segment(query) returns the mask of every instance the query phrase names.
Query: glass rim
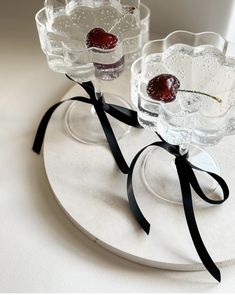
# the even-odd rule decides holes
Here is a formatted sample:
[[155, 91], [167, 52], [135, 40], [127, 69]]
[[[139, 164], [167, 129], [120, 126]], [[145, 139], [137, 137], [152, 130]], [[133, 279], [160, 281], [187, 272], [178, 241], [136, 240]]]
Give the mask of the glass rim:
[[[145, 4], [141, 2], [140, 1], [139, 7], [141, 7], [145, 9], [146, 15], [146, 16], [139, 20], [142, 21], [142, 22], [146, 20], [150, 17], [151, 12], [148, 6]], [[40, 23], [41, 25], [41, 22], [39, 20], [39, 16], [42, 12], [46, 10], [46, 7], [41, 8], [35, 15], [35, 18], [36, 22]]]
[[[207, 31], [203, 32], [195, 33], [185, 30], [176, 30], [167, 35], [165, 38], [163, 38], [152, 40], [146, 43], [143, 48], [143, 57], [148, 50], [153, 44], [158, 44], [158, 43], [163, 45], [165, 43], [169, 40], [173, 38], [179, 34], [184, 34], [185, 36], [187, 35], [195, 38], [199, 36], [199, 37], [205, 35], [210, 35], [216, 37], [217, 37], [218, 41], [223, 43], [223, 47], [226, 49], [228, 43], [234, 43], [228, 41], [224, 38], [218, 33], [211, 31]], [[165, 51], [166, 48], [163, 46]], [[195, 47], [197, 46], [193, 46], [191, 47]], [[178, 43], [180, 43], [179, 41]]]
[[151, 12], [150, 8], [145, 4], [141, 2], [140, 5], [140, 7], [144, 8], [147, 13], [147, 15], [139, 20], [142, 22], [143, 22], [148, 19], [150, 18]]
[[135, 69], [140, 65], [140, 70], [142, 70], [142, 57], [140, 57], [134, 61], [131, 66], [131, 72], [132, 76], [135, 76], [139, 74], [139, 71]]
[[38, 23], [43, 26], [46, 25], [44, 24], [39, 20], [39, 16], [44, 12], [46, 16], [46, 8], [44, 7], [42, 8], [36, 13], [35, 18], [36, 23]]

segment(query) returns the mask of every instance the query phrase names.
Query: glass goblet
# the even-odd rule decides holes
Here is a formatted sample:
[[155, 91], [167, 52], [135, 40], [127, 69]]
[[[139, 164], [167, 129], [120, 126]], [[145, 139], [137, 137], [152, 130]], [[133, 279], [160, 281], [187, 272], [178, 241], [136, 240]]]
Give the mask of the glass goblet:
[[[189, 153], [189, 161], [201, 169], [219, 174], [220, 170], [216, 160], [201, 147], [215, 146], [224, 136], [234, 134], [235, 111], [234, 107], [235, 91], [235, 46], [216, 33], [210, 32], [195, 34], [184, 31], [177, 31], [170, 34], [166, 38], [149, 42], [143, 49], [143, 57], [135, 62], [132, 66], [132, 99], [135, 103], [138, 98], [138, 118], [141, 125], [156, 132], [167, 142], [173, 145], [179, 145], [181, 154]], [[145, 157], [142, 164], [142, 179], [149, 191], [160, 199], [173, 204], [181, 204], [181, 193], [176, 169], [174, 163], [174, 159], [161, 149], [153, 148]], [[180, 82], [180, 88], [174, 90], [175, 97], [170, 101], [164, 101], [164, 94], [159, 94], [158, 98], [154, 97], [149, 89], [150, 81], [162, 75], [170, 75], [177, 78]], [[204, 192], [211, 196], [216, 189], [216, 183], [204, 173], [195, 173]]]
[[[42, 48], [47, 56], [49, 68], [57, 72], [63, 72], [69, 75], [76, 81], [80, 83], [92, 80], [96, 87], [96, 91], [102, 93], [106, 101], [115, 104], [127, 107], [131, 107], [126, 101], [117, 95], [104, 94], [101, 90], [103, 87], [101, 81], [110, 81], [119, 77], [124, 70], [126, 62], [125, 58], [131, 54], [135, 54], [140, 50], [142, 43], [140, 16], [139, 7], [139, 0], [124, 0], [120, 1], [116, 0], [83, 1], [71, 0], [45, 0], [45, 7], [36, 15], [36, 20]], [[87, 143], [97, 143], [101, 144], [106, 142], [105, 138], [94, 109], [90, 109], [75, 102], [70, 106], [66, 115], [66, 126], [71, 136], [80, 141]], [[111, 119], [117, 138], [121, 138], [129, 132], [130, 128], [112, 119]], [[97, 29], [103, 31], [103, 35], [98, 42], [88, 45], [88, 37], [91, 32]], [[100, 45], [100, 41], [111, 38], [115, 37], [117, 41], [113, 47], [106, 43]], [[87, 132], [82, 131], [80, 123], [82, 122]], [[82, 121], [78, 118], [82, 114]]]

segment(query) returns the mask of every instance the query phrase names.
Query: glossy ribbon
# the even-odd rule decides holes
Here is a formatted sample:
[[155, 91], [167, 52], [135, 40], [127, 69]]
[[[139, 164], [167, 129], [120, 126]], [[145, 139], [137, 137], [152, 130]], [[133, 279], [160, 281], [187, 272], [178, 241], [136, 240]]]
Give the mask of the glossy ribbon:
[[[191, 164], [187, 159], [188, 155], [181, 156], [179, 149], [179, 146], [175, 146], [163, 141], [161, 142], [155, 142], [145, 147], [136, 155], [131, 164], [127, 181], [127, 189], [130, 208], [137, 221], [144, 231], [149, 235], [150, 229], [150, 224], [142, 212], [137, 202], [134, 192], [132, 179], [135, 166], [141, 154], [149, 147], [158, 147], [163, 149], [175, 157], [175, 163], [179, 178], [182, 194], [183, 205], [186, 219], [190, 234], [197, 252], [202, 262], [206, 268], [217, 281], [221, 282], [221, 275], [219, 270], [210, 256], [202, 240], [196, 221], [193, 206], [191, 186], [201, 199], [202, 198], [205, 202], [212, 204], [221, 204], [226, 201], [229, 196], [229, 190], [227, 185], [221, 177], [213, 173], [201, 169]], [[209, 174], [218, 184], [221, 188], [223, 193], [223, 200], [212, 200], [207, 197], [202, 190], [195, 176], [194, 170], [200, 171]]]
[[[128, 175], [127, 180], [127, 191], [130, 208], [137, 221], [145, 232], [149, 235], [150, 229], [150, 224], [145, 217], [138, 205], [134, 192], [132, 177], [136, 163], [141, 154], [149, 147], [157, 147], [161, 148], [175, 156], [175, 163], [177, 170], [181, 187], [184, 210], [187, 223], [194, 245], [202, 262], [207, 269], [216, 280], [221, 281], [221, 276], [219, 270], [211, 258], [203, 242], [198, 229], [193, 208], [191, 186], [201, 199], [202, 198], [205, 202], [212, 204], [221, 204], [229, 197], [229, 190], [227, 185], [221, 177], [213, 173], [201, 169], [193, 165], [187, 160], [188, 155], [180, 156], [179, 147], [167, 143], [159, 134], [157, 134], [162, 141], [153, 143], [145, 147], [137, 153], [132, 162], [130, 168], [126, 162], [121, 151], [109, 121], [106, 114], [107, 113], [118, 120], [130, 126], [141, 128], [138, 122], [137, 115], [135, 111], [115, 105], [107, 104], [101, 94], [96, 92], [92, 82], [86, 82], [79, 85], [84, 89], [90, 98], [78, 96], [62, 101], [52, 106], [44, 115], [39, 125], [33, 145], [33, 151], [40, 154], [47, 127], [53, 113], [60, 105], [68, 101], [76, 101], [93, 105], [95, 109], [114, 158], [121, 172]], [[197, 180], [193, 170], [197, 170], [208, 174], [217, 181], [223, 192], [223, 200], [215, 201], [208, 198], [203, 192]], [[67, 76], [71, 80], [75, 82], [73, 79]]]
[[[109, 121], [106, 114], [107, 113], [113, 117], [126, 124], [134, 127], [141, 128], [138, 122], [137, 115], [135, 111], [122, 107], [115, 105], [106, 103], [103, 97], [100, 93], [96, 93], [93, 83], [89, 81], [84, 83], [78, 83], [86, 92], [90, 98], [79, 96], [74, 97], [60, 102], [54, 105], [46, 112], [41, 121], [38, 128], [34, 142], [33, 147], [33, 151], [39, 154], [40, 153], [48, 124], [55, 110], [62, 104], [68, 101], [76, 101], [85, 103], [93, 105], [94, 107], [107, 140], [114, 158], [118, 166], [122, 173], [127, 174], [129, 170], [129, 167], [126, 162], [121, 151], [118, 143]], [[75, 82], [72, 78], [66, 75], [69, 79]]]

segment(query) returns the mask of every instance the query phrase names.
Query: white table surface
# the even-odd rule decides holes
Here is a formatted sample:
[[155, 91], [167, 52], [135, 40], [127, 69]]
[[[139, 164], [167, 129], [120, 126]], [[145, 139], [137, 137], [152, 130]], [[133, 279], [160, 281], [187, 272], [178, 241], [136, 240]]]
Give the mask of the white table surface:
[[222, 269], [223, 282], [218, 285], [206, 272], [188, 273], [165, 271], [141, 266], [118, 257], [108, 252], [90, 240], [80, 232], [74, 226], [67, 218], [56, 202], [47, 180], [42, 159], [34, 154], [31, 149], [37, 125], [44, 111], [67, 91], [72, 84], [62, 76], [49, 71], [44, 57], [40, 50], [34, 23], [33, 15], [42, 5], [42, 1], [20, 0], [21, 5], [32, 5], [26, 11], [19, 9], [19, 5], [13, 9], [12, 0], [5, 4], [5, 9], [0, 9], [0, 63], [1, 67], [0, 74], [1, 87], [0, 92], [0, 108], [1, 112], [0, 121], [0, 141], [1, 145], [0, 160], [1, 165], [0, 176], [0, 292], [130, 292], [235, 292], [235, 265]]

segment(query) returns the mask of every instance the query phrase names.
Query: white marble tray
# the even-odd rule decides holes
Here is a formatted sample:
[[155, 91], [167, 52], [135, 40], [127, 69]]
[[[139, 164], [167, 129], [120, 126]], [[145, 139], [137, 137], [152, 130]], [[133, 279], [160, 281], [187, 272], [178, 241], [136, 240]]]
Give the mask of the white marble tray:
[[[172, 205], [158, 199], [147, 191], [141, 179], [138, 164], [135, 171], [134, 181], [136, 196], [146, 216], [150, 221], [152, 226], [149, 237], [142, 231], [130, 212], [126, 192], [126, 176], [121, 174], [115, 164], [108, 146], [88, 145], [77, 142], [67, 134], [64, 125], [64, 114], [70, 103], [65, 103], [54, 114], [48, 128], [44, 144], [44, 163], [49, 182], [60, 205], [74, 224], [94, 241], [114, 253], [132, 261], [157, 268], [187, 271], [191, 271], [204, 269], [194, 247], [187, 227], [182, 207]], [[201, 234], [208, 250], [214, 260], [220, 267], [233, 263], [235, 259], [235, 201], [234, 197], [235, 191], [235, 185], [231, 171], [235, 171], [235, 162], [232, 152], [233, 146], [235, 149], [235, 137], [225, 138], [222, 143], [210, 149], [211, 155], [215, 157], [220, 165], [221, 173], [229, 185], [231, 192], [230, 199], [223, 205], [208, 207], [196, 207], [196, 216]], [[135, 154], [144, 146], [156, 140], [155, 134], [141, 130], [132, 129], [131, 133], [120, 141], [120, 145], [129, 164]], [[74, 89], [69, 95], [74, 95]], [[79, 88], [76, 86], [76, 95]]]

